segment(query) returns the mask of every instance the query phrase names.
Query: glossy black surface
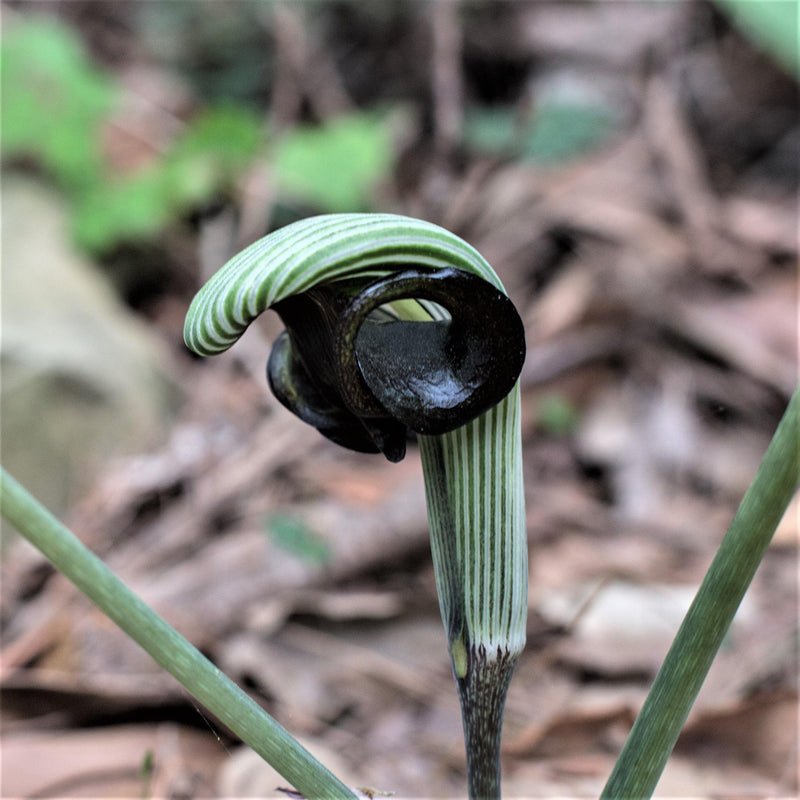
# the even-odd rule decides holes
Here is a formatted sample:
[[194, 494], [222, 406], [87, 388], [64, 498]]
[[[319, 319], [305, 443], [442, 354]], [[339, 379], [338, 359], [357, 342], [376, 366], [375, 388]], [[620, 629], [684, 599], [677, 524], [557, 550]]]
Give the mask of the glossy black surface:
[[[464, 425], [499, 402], [511, 390], [521, 370], [525, 354], [523, 325], [511, 301], [487, 281], [462, 270], [450, 269], [435, 271], [407, 269], [359, 288], [349, 284], [330, 284], [293, 297], [274, 306], [288, 328], [276, 341], [267, 366], [269, 384], [280, 402], [337, 444], [363, 452], [383, 452], [390, 461], [402, 460], [409, 433], [442, 434]], [[434, 301], [450, 312], [450, 320], [428, 321], [389, 320], [373, 313], [384, 304], [410, 298]]]

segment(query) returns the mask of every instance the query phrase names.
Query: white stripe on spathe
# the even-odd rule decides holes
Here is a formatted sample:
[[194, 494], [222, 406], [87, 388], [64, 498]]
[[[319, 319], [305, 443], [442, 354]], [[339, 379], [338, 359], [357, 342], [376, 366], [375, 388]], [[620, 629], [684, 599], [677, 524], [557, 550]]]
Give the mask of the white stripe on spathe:
[[201, 355], [213, 355], [228, 349], [255, 318], [276, 302], [306, 290], [321, 282], [371, 276], [378, 277], [411, 265], [424, 265], [436, 268], [456, 267], [478, 275], [502, 290], [502, 285], [493, 270], [477, 251], [457, 236], [431, 223], [391, 214], [332, 214], [308, 218], [291, 224], [259, 240], [228, 261], [197, 294], [189, 309], [184, 330], [184, 338], [188, 347]]
[[[429, 521], [442, 615], [450, 637], [460, 637], [466, 649], [484, 647], [489, 659], [501, 654], [519, 654], [524, 647], [527, 610], [527, 546], [522, 471], [519, 390], [518, 385], [502, 402], [472, 422], [448, 434], [436, 437], [419, 436], [429, 507]], [[445, 474], [438, 480], [432, 476], [443, 468]]]

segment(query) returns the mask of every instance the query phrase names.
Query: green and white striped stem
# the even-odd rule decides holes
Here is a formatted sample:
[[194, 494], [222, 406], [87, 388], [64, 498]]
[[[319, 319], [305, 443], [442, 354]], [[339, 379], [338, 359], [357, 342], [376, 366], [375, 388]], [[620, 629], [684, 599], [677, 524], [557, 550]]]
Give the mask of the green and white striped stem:
[[469, 795], [476, 798], [500, 796], [500, 736], [504, 703], [511, 676], [525, 644], [527, 601], [527, 550], [523, 486], [522, 482], [519, 390], [517, 386], [507, 398], [469, 424], [442, 436], [419, 436], [425, 479], [431, 541], [440, 604], [461, 705], [468, 762]]
[[330, 438], [353, 449], [383, 451], [390, 460], [402, 458], [407, 430], [416, 432], [422, 456], [437, 589], [463, 714], [470, 797], [500, 797], [499, 750], [503, 706], [511, 675], [525, 642], [527, 599], [527, 549], [521, 459], [519, 388], [516, 382], [524, 355], [523, 328], [494, 271], [477, 251], [452, 233], [423, 221], [388, 214], [338, 214], [305, 219], [270, 234], [235, 256], [199, 291], [188, 312], [184, 334], [187, 345], [202, 356], [220, 353], [232, 345], [258, 315], [273, 306], [286, 322], [288, 331], [275, 345], [269, 368], [270, 383], [283, 403]]

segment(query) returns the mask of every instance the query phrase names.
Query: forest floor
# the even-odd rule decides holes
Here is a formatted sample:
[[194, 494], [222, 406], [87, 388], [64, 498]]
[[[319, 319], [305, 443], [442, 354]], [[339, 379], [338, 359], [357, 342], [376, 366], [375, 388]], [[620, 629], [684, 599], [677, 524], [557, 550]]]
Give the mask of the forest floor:
[[[503, 741], [504, 794], [510, 798], [597, 796], [672, 638], [769, 441], [797, 380], [798, 141], [797, 86], [705, 3], [481, 4], [460, 18], [446, 2], [365, 23], [338, 3], [309, 43], [325, 70], [289, 70], [281, 97], [287, 113], [324, 114], [398, 97], [417, 106], [406, 122], [395, 169], [379, 188], [371, 206], [432, 220], [468, 240], [494, 265], [524, 319], [529, 352], [521, 378], [530, 571], [528, 642], [509, 693]], [[163, 238], [178, 275], [136, 308], [164, 343], [180, 403], [167, 436], [143, 452], [103, 463], [65, 517], [71, 528], [141, 595], [348, 783], [408, 797], [463, 797], [465, 775], [459, 711], [434, 587], [420, 461], [414, 445], [400, 465], [339, 449], [287, 413], [267, 391], [262, 371], [278, 320], [254, 326], [234, 350], [214, 359], [191, 359], [181, 344], [182, 317], [201, 278], [190, 269], [201, 236], [196, 230]], [[238, 743], [35, 553], [19, 545], [4, 552], [2, 593], [3, 797], [267, 797], [286, 783]], [[658, 788], [664, 797], [797, 797], [798, 535], [796, 505], [781, 524], [720, 652]], [[597, 146], [558, 162], [463, 149], [456, 139], [470, 99], [508, 104], [522, 119], [538, 98], [567, 86], [578, 97], [591, 90], [613, 111], [611, 133]], [[133, 45], [107, 20], [90, 19], [76, 2], [55, 10], [83, 31], [95, 53], [119, 46], [116, 71], [129, 69]], [[290, 52], [303, 4], [288, 4], [273, 36]], [[154, 95], [171, 90], [175, 74], [147, 83]]]

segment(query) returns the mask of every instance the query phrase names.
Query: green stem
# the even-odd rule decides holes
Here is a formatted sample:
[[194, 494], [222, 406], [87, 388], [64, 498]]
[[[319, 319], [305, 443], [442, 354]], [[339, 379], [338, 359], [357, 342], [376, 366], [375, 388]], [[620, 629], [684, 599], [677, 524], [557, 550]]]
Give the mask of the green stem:
[[95, 604], [185, 687], [189, 693], [225, 724], [307, 798], [355, 798], [354, 793], [338, 780], [244, 692], [151, 609], [12, 477], [0, 466], [0, 491], [1, 513], [22, 535], [36, 547]]
[[795, 392], [750, 486], [721, 544], [668, 653], [601, 796], [601, 800], [613, 798], [647, 798], [651, 796], [714, 658], [777, 527], [800, 483], [800, 386]]

